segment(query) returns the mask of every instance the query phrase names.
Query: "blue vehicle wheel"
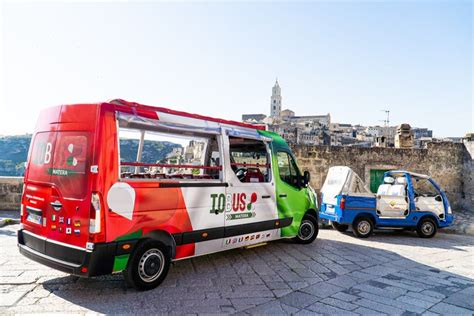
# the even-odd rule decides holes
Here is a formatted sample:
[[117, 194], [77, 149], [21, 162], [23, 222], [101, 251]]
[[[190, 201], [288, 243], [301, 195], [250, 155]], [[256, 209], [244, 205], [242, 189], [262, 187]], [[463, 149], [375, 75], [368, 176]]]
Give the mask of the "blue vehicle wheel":
[[424, 238], [431, 238], [435, 236], [437, 232], [437, 226], [434, 220], [428, 217], [429, 218], [424, 218], [418, 223], [417, 228], [416, 230], [419, 237]]
[[362, 238], [366, 238], [370, 236], [373, 232], [374, 226], [373, 222], [370, 218], [364, 216], [356, 218], [352, 225], [353, 232], [356, 237]]

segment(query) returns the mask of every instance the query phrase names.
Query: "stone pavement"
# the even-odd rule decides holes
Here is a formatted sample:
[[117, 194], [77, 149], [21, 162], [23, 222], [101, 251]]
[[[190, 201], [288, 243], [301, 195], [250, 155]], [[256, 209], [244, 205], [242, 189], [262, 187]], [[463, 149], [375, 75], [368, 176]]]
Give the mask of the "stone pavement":
[[463, 234], [474, 235], [474, 211], [463, 209], [453, 211], [454, 217], [454, 221], [452, 225], [448, 227], [443, 229], [444, 232], [450, 233]]
[[137, 292], [132, 289], [127, 289], [120, 274], [87, 280], [69, 276], [33, 262], [21, 256], [16, 248], [16, 231], [18, 224], [0, 228], [0, 314], [57, 312], [81, 314], [97, 313], [224, 314], [341, 314], [346, 315], [365, 314], [421, 314], [428, 315], [441, 314], [472, 315], [474, 311], [474, 236], [439, 234], [432, 240], [421, 239], [410, 233], [380, 232], [366, 240], [354, 238], [351, 233], [342, 234], [332, 230], [321, 230], [317, 241], [310, 245], [297, 245], [284, 241], [274, 242], [262, 247], [235, 250], [188, 260], [176, 262], [171, 268], [167, 279], [159, 288], [146, 292]]

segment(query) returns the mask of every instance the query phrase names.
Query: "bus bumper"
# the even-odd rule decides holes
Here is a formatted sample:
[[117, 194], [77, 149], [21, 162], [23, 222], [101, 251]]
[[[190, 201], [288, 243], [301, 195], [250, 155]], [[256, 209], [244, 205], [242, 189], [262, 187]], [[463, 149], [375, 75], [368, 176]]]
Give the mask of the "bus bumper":
[[80, 277], [90, 277], [108, 274], [113, 272], [115, 256], [122, 254], [117, 253], [118, 242], [104, 243], [99, 243], [94, 245], [94, 250], [90, 251], [85, 249], [65, 245], [49, 241], [45, 238], [20, 229], [18, 232], [18, 245], [20, 253], [26, 257], [32, 260], [52, 268], [58, 270]]

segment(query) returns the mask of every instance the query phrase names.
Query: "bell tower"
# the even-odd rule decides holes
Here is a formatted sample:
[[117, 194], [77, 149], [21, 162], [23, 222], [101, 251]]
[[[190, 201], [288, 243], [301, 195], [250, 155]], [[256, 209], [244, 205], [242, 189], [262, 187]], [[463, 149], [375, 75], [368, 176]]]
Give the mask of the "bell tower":
[[273, 118], [278, 118], [280, 117], [282, 101], [281, 93], [281, 89], [279, 85], [277, 78], [274, 87], [273, 85], [271, 99], [271, 104], [270, 117]]

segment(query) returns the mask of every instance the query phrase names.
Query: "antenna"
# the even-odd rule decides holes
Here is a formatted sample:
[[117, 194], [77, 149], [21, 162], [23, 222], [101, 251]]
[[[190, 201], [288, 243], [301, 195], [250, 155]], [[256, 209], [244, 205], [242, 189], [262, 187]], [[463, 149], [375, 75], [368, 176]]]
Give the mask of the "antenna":
[[386, 113], [386, 115], [387, 115], [385, 120], [379, 120], [383, 122], [384, 122], [384, 126], [387, 127], [390, 125], [390, 110], [380, 110]]

